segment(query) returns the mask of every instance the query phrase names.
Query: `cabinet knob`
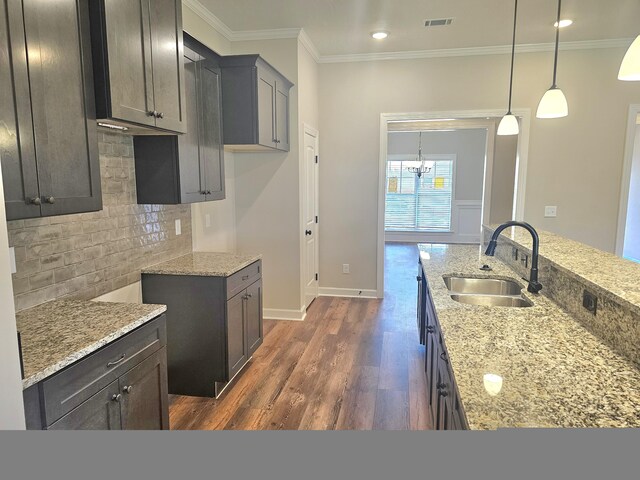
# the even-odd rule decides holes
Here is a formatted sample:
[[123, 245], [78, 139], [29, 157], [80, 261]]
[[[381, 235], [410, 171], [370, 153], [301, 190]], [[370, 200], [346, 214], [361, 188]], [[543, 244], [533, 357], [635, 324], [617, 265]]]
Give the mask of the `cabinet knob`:
[[444, 390], [440, 390], [439, 393], [440, 396], [442, 397], [446, 397], [448, 396], [448, 392]]
[[33, 205], [40, 206], [42, 202], [40, 197], [33, 197], [28, 199], [28, 203]]
[[122, 398], [122, 395], [120, 394], [114, 394], [112, 397], [112, 401], [116, 402], [120, 402]]
[[125, 393], [130, 394], [132, 390], [132, 386], [130, 385], [128, 386], [123, 387], [123, 393]]
[[305, 233], [306, 236], [310, 236], [312, 235], [312, 231], [310, 230], [306, 230]]
[[442, 383], [438, 383], [436, 386], [437, 389], [440, 390], [444, 389], [446, 388], [446, 384]]
[[449, 363], [449, 359], [447, 358], [447, 354], [443, 352], [440, 354], [440, 358], [446, 362]]
[[156, 118], [161, 119], [165, 118], [164, 117], [164, 113], [162, 112], [158, 112], [156, 116]]
[[151, 117], [157, 118], [158, 114], [158, 112], [154, 110], [152, 111], [147, 112], [147, 115]]
[[422, 281], [422, 277], [421, 276], [417, 276], [416, 279], [419, 283], [420, 282]]
[[435, 331], [435, 327], [431, 326], [427, 326], [426, 329], [427, 333], [434, 333]]
[[55, 202], [55, 198], [52, 196], [48, 196], [50, 197], [45, 197], [45, 203], [52, 204], [56, 203]]

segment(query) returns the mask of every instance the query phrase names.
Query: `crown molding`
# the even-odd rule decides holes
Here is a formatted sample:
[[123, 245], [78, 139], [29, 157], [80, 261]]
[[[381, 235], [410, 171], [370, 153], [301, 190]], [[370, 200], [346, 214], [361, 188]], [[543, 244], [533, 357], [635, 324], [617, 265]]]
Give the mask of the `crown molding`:
[[317, 63], [319, 63], [321, 59], [321, 56], [317, 49], [315, 45], [304, 29], [300, 29], [299, 37], [299, 41], [305, 48]]
[[234, 32], [221, 20], [216, 16], [206, 7], [197, 0], [182, 0], [183, 7], [187, 7], [229, 41], [233, 41]]
[[[394, 52], [336, 55], [327, 55], [319, 57], [319, 63], [340, 63], [397, 60], [475, 56], [510, 54], [512, 46], [507, 44], [500, 46], [476, 47], [463, 48]], [[565, 42], [560, 44], [560, 50], [568, 51], [573, 50], [605, 49], [610, 48], [628, 48], [634, 39], [612, 39], [604, 40]], [[524, 44], [516, 46], [516, 53], [532, 53], [554, 51], [555, 43], [545, 43], [543, 44]]]
[[282, 29], [254, 30], [238, 31], [233, 31], [232, 36], [232, 41], [243, 41], [262, 40], [285, 39], [289, 39], [298, 38], [302, 29], [300, 28], [284, 28]]

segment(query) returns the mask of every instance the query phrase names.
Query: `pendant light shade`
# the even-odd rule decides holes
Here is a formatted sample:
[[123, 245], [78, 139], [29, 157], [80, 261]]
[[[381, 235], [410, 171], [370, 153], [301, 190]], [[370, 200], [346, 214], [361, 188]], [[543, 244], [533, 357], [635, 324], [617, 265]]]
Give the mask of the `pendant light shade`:
[[622, 62], [618, 77], [619, 80], [628, 81], [640, 81], [640, 34], [629, 48]]
[[503, 117], [498, 127], [497, 134], [501, 136], [514, 135], [519, 135], [519, 125], [518, 120], [516, 116], [512, 114], [508, 114]]
[[513, 86], [514, 63], [515, 57], [516, 29], [517, 23], [518, 0], [515, 0], [514, 15], [513, 37], [512, 46], [511, 67], [510, 78], [508, 111], [501, 121], [496, 134], [502, 136], [513, 135], [519, 135], [519, 126], [517, 118], [511, 113]]
[[552, 86], [544, 95], [538, 107], [537, 114], [537, 118], [544, 119], [562, 118], [568, 116], [568, 104], [565, 96], [561, 89]]
[[[560, 28], [556, 26], [556, 39], [553, 78], [553, 83], [550, 89], [543, 96], [538, 107], [536, 118], [545, 119], [559, 118], [568, 116], [568, 104], [565, 96], [561, 89], [557, 86], [557, 74], [559, 43], [559, 36]], [[557, 23], [560, 24], [561, 14], [561, 0], [558, 0], [558, 7]]]

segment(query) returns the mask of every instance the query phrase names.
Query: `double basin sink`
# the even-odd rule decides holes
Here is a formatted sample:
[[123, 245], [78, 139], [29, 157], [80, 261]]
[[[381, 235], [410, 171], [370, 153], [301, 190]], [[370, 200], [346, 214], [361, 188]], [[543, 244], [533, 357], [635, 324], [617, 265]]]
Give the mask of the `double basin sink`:
[[511, 280], [488, 278], [474, 278], [458, 276], [446, 276], [444, 281], [450, 293], [452, 299], [460, 303], [472, 305], [494, 307], [512, 307], [521, 308], [534, 306], [531, 302], [522, 295], [522, 286], [518, 283]]

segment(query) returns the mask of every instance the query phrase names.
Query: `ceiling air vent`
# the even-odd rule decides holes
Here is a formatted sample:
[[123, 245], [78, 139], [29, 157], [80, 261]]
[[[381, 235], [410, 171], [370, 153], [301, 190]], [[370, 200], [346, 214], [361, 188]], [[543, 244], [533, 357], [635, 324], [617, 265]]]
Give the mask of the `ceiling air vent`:
[[453, 22], [454, 18], [442, 18], [440, 19], [429, 19], [425, 20], [424, 25], [425, 23], [425, 27], [430, 27], [447, 26], [451, 24]]

